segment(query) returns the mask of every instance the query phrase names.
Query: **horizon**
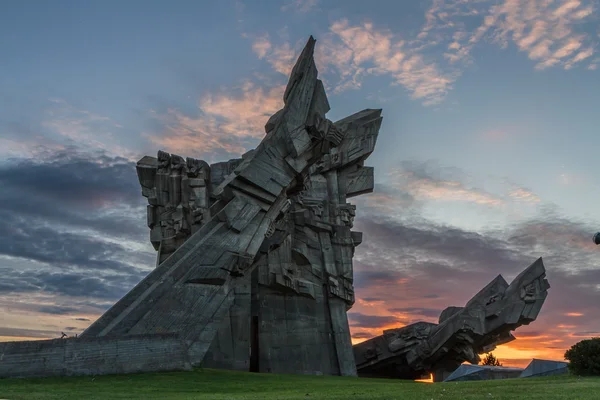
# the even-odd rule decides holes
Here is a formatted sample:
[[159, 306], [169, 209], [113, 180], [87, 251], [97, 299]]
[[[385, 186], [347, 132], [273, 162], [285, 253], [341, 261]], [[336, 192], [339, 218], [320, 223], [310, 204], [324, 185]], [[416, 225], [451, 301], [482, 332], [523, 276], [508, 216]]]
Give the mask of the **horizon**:
[[51, 4], [6, 1], [0, 24], [0, 142], [0, 213], [6, 226], [0, 244], [0, 341], [39, 339], [79, 334], [154, 268], [156, 253], [150, 245], [145, 206], [135, 171], [135, 162], [160, 150], [213, 162], [237, 158], [260, 143], [267, 119], [283, 106], [283, 91], [292, 66], [309, 35], [316, 39], [315, 60], [332, 108], [327, 117], [334, 121], [365, 108], [383, 108], [383, 121], [375, 150], [365, 164], [375, 167], [375, 192], [351, 199], [357, 207], [354, 229], [365, 233], [353, 259], [356, 302], [348, 314], [353, 344], [418, 321], [436, 322], [444, 307], [461, 306], [500, 273], [508, 282], [542, 256], [551, 288], [537, 320], [514, 331], [515, 340], [492, 351], [505, 366], [525, 366], [532, 358], [562, 360], [565, 352], [574, 342], [600, 335], [600, 249], [591, 239], [600, 228], [600, 186], [592, 162], [598, 159], [600, 118], [593, 107], [600, 103], [599, 13], [596, 0], [492, 1], [437, 0], [408, 4], [382, 0], [377, 8], [359, 1], [292, 0], [253, 3], [236, 0], [201, 4], [184, 0], [174, 2], [108, 1], [92, 4], [63, 0]]

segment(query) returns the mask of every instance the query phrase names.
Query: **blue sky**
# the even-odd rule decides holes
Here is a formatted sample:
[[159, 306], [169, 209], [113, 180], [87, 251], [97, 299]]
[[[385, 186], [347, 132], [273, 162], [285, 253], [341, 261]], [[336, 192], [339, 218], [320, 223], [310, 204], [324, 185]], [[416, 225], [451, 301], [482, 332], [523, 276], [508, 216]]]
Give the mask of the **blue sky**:
[[[0, 267], [7, 277], [0, 289], [0, 302], [6, 322], [0, 337], [44, 337], [67, 328], [79, 331], [148, 272], [154, 255], [145, 232], [143, 205], [132, 162], [160, 149], [213, 162], [235, 157], [259, 144], [267, 118], [281, 107], [286, 75], [309, 35], [317, 39], [316, 61], [332, 106], [328, 117], [334, 121], [363, 108], [383, 108], [384, 120], [376, 149], [367, 163], [376, 167], [376, 193], [355, 200], [359, 207], [357, 224], [366, 234], [356, 258], [358, 298], [370, 298], [373, 291], [399, 291], [368, 280], [372, 265], [414, 286], [404, 288], [405, 296], [387, 301], [359, 301], [350, 317], [356, 333], [376, 332], [381, 326], [360, 326], [361, 316], [376, 315], [393, 323], [430, 317], [447, 305], [464, 302], [475, 290], [501, 272], [509, 279], [539, 256], [544, 256], [550, 281], [563, 281], [553, 288], [540, 320], [523, 332], [533, 337], [544, 329], [557, 353], [580, 336], [600, 332], [592, 301], [600, 296], [600, 255], [590, 239], [600, 225], [598, 168], [600, 83], [600, 15], [597, 0], [535, 0], [338, 1], [314, 0], [252, 1], [130, 1], [125, 2], [39, 1], [4, 1], [0, 13], [0, 175], [5, 189], [0, 202], [10, 229], [0, 247]], [[441, 268], [455, 278], [470, 270], [469, 279], [444, 287], [434, 282]], [[459, 240], [449, 253], [436, 244]], [[586, 314], [585, 321], [572, 322], [568, 314]], [[418, 298], [426, 287], [439, 297]], [[567, 293], [575, 295], [571, 303], [563, 301]], [[431, 243], [418, 243], [408, 232]], [[389, 252], [394, 255], [378, 259], [375, 255]]]

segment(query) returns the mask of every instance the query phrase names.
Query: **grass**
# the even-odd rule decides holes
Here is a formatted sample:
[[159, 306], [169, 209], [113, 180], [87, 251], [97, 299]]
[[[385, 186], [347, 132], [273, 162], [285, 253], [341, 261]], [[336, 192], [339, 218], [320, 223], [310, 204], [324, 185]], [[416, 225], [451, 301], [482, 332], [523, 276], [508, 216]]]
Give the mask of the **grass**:
[[13, 400], [20, 399], [149, 399], [258, 399], [262, 400], [279, 399], [340, 399], [384, 399], [388, 400], [433, 399], [439, 400], [470, 399], [600, 399], [600, 378], [581, 378], [568, 376], [471, 382], [443, 383], [431, 384], [397, 380], [370, 379], [362, 378], [261, 374], [205, 369], [188, 372], [157, 373], [88, 377], [25, 379], [0, 379], [0, 398]]

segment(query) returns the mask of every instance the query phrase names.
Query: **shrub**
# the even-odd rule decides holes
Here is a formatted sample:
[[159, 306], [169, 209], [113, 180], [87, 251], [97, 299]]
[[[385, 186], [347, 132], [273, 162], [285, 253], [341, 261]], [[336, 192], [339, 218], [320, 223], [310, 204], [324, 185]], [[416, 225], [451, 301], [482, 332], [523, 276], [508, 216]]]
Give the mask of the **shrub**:
[[569, 365], [568, 367], [571, 373], [578, 375], [595, 375], [600, 376], [600, 337], [590, 339], [582, 340], [571, 347], [565, 354], [565, 359], [569, 361]]
[[481, 364], [481, 365], [492, 366], [502, 366], [502, 365], [496, 357], [490, 352], [491, 353], [487, 353]]

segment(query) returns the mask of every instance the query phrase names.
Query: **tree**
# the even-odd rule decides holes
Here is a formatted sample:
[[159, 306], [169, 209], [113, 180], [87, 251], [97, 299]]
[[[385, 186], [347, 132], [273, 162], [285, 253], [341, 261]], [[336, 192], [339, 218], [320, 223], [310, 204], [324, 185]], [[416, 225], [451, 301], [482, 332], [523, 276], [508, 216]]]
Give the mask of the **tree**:
[[569, 361], [568, 367], [571, 373], [578, 375], [593, 375], [600, 376], [600, 337], [583, 340], [573, 345], [565, 354], [565, 359]]
[[496, 357], [490, 352], [491, 353], [487, 353], [485, 358], [482, 360], [481, 365], [492, 366], [502, 366], [502, 365]]

